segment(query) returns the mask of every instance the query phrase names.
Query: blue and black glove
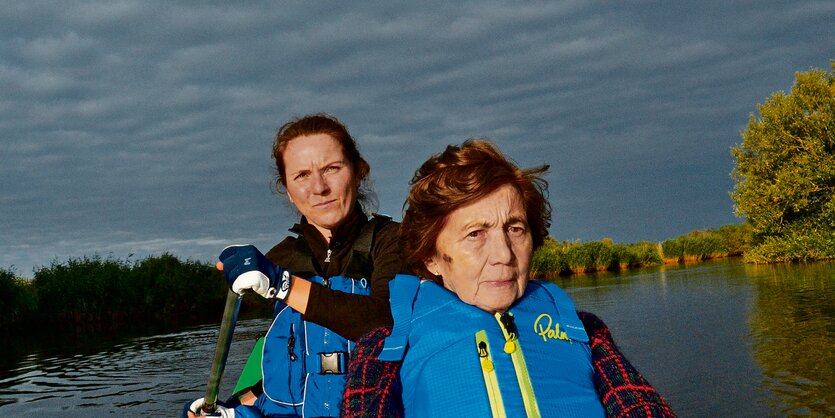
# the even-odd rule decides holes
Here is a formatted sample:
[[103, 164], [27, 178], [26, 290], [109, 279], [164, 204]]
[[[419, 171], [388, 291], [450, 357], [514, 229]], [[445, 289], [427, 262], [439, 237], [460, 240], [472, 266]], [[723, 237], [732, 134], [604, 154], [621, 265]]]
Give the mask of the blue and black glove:
[[235, 245], [224, 248], [219, 257], [227, 283], [232, 291], [239, 294], [247, 290], [251, 290], [267, 299], [274, 298], [284, 301], [289, 293], [292, 277], [289, 271], [272, 263], [253, 245]]

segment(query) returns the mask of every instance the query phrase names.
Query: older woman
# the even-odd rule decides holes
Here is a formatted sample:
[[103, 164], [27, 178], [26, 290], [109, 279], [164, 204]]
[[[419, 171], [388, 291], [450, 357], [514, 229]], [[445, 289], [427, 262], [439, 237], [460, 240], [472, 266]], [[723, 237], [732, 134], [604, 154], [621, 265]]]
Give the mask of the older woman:
[[546, 183], [539, 177], [548, 167], [521, 171], [485, 140], [469, 140], [427, 160], [414, 176], [401, 229], [401, 244], [412, 269], [427, 280], [421, 281], [416, 277], [399, 275], [389, 284], [394, 327], [376, 330], [358, 343], [351, 365], [342, 408], [343, 416], [576, 416], [580, 417], [628, 415], [672, 416], [672, 411], [656, 392], [618, 352], [604, 325], [590, 314], [578, 314], [570, 298], [554, 284], [528, 280], [532, 251], [541, 245], [549, 227], [550, 209], [545, 196]]
[[[284, 193], [302, 216], [300, 222], [289, 230], [296, 236], [287, 237], [264, 255], [251, 245], [227, 247], [219, 257], [230, 288], [237, 292], [251, 290], [266, 298], [277, 300], [273, 322], [265, 338], [258, 382], [235, 408], [220, 405], [220, 414], [225, 417], [252, 417], [337, 416], [353, 341], [375, 328], [392, 323], [389, 307], [388, 281], [403, 270], [397, 238], [398, 225], [388, 217], [376, 215], [369, 218], [361, 204], [371, 201], [366, 183], [370, 169], [344, 124], [329, 114], [313, 114], [289, 121], [278, 130], [273, 146], [277, 190]], [[189, 405], [186, 412], [190, 418], [198, 414], [203, 402], [199, 399]]]

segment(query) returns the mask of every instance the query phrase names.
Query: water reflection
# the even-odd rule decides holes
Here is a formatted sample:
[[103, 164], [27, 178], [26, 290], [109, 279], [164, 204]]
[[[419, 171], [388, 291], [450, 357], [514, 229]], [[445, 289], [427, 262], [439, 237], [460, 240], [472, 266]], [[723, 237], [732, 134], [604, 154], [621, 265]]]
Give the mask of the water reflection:
[[691, 266], [655, 267], [642, 271], [563, 278], [558, 281], [573, 297], [579, 308], [597, 313], [608, 323], [616, 340], [626, 354], [670, 402], [680, 416], [747, 417], [804, 415], [835, 416], [835, 382], [833, 378], [835, 359], [835, 289], [835, 265], [828, 263], [800, 265], [755, 266], [742, 264], [735, 260], [722, 260]]
[[772, 409], [788, 415], [799, 415], [835, 416], [835, 278], [833, 264], [829, 263], [770, 266], [746, 266], [746, 273], [752, 280], [756, 288], [756, 308], [752, 313], [750, 320], [754, 351], [753, 356], [764, 369], [764, 386], [776, 395], [768, 401]]

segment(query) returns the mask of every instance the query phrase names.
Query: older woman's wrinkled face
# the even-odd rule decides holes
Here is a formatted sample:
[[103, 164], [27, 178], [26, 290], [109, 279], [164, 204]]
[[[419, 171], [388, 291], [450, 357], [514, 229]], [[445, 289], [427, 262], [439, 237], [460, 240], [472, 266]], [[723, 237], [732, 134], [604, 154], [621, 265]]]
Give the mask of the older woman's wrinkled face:
[[533, 248], [532, 239], [521, 197], [517, 189], [510, 185], [505, 185], [479, 200], [455, 210], [447, 216], [445, 225], [437, 237], [435, 255], [424, 263], [429, 271], [442, 276], [444, 287], [456, 293], [461, 300], [491, 313], [503, 312], [524, 293], [528, 278], [528, 272]]

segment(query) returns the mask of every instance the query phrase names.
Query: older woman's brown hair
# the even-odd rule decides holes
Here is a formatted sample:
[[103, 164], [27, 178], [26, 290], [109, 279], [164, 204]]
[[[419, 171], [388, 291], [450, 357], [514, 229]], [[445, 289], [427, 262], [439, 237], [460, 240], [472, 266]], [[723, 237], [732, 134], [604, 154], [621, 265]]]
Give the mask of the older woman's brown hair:
[[410, 266], [417, 275], [438, 281], [437, 277], [426, 269], [424, 262], [435, 254], [437, 237], [444, 226], [448, 215], [458, 208], [479, 200], [504, 185], [513, 185], [521, 195], [526, 212], [528, 225], [531, 231], [534, 249], [541, 247], [550, 225], [551, 209], [547, 199], [547, 182], [541, 177], [548, 169], [547, 165], [522, 170], [513, 162], [504, 156], [495, 146], [485, 139], [474, 138], [466, 141], [460, 146], [449, 145], [444, 152], [434, 155], [419, 168], [410, 182], [411, 188], [404, 207], [404, 216], [401, 226], [401, 244], [406, 258]]
[[370, 188], [369, 180], [370, 166], [365, 159], [361, 156], [355, 141], [344, 124], [334, 116], [326, 113], [317, 113], [300, 117], [289, 121], [278, 129], [273, 145], [273, 157], [275, 162], [276, 172], [275, 186], [278, 193], [283, 193], [286, 187], [285, 166], [283, 156], [289, 142], [299, 137], [320, 134], [326, 134], [332, 137], [341, 145], [344, 156], [352, 168], [354, 177], [360, 186], [358, 192], [358, 200], [364, 205], [375, 202], [375, 198]]

